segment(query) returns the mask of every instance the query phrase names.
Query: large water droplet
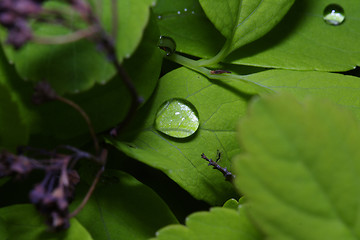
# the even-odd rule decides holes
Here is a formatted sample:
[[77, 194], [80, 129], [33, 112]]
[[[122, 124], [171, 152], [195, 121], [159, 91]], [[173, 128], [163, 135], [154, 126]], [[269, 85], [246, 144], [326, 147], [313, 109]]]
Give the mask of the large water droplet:
[[171, 99], [163, 103], [160, 107], [157, 113], [155, 121], [155, 128], [159, 131], [169, 136], [177, 138], [185, 138], [190, 136], [194, 134], [197, 130], [199, 126], [199, 119], [198, 114], [196, 109], [189, 101], [182, 99], [174, 98], [176, 99]]
[[324, 9], [323, 18], [326, 23], [335, 26], [337, 26], [341, 24], [345, 21], [345, 18], [344, 9], [340, 6], [336, 4], [330, 4]]
[[159, 42], [158, 43], [158, 47], [166, 52], [166, 55], [169, 56], [175, 52], [176, 48], [176, 44], [174, 40], [172, 38], [164, 36], [160, 36]]

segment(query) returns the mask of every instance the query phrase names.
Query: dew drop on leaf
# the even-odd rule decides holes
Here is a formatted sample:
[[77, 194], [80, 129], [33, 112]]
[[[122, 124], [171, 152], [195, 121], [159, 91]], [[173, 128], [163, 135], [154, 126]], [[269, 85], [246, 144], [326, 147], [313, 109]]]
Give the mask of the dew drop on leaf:
[[195, 107], [189, 101], [182, 99], [175, 98], [167, 101], [162, 104], [159, 109], [156, 115], [155, 122], [155, 129], [169, 136], [177, 138], [185, 138], [190, 136], [194, 134], [197, 130], [199, 126], [199, 119], [197, 111]]
[[158, 43], [158, 47], [166, 52], [166, 55], [169, 56], [175, 52], [176, 48], [176, 44], [174, 40], [172, 38], [164, 36], [160, 36], [159, 42]]
[[344, 9], [340, 6], [336, 4], [330, 4], [324, 9], [323, 18], [326, 23], [335, 26], [337, 26], [341, 24], [345, 21], [345, 18]]

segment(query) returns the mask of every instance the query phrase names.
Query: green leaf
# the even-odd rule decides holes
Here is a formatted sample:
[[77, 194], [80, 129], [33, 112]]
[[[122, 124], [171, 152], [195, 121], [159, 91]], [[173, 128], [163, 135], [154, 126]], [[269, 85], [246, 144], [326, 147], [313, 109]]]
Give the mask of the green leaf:
[[4, 177], [0, 178], [0, 187], [10, 180], [12, 178], [8, 177]]
[[242, 64], [256, 66], [302, 70], [339, 71], [344, 71], [352, 69], [357, 65], [360, 65], [360, 56], [359, 52], [360, 46], [360, 21], [359, 17], [360, 6], [357, 0], [345, 0], [338, 3], [345, 10], [345, 20], [343, 24], [336, 26], [328, 25], [323, 19], [323, 13], [325, 8], [335, 1], [327, 0], [303, 0], [296, 2], [283, 20], [270, 32], [262, 38], [236, 51], [228, 57], [225, 61], [237, 64]]
[[238, 134], [241, 144], [246, 152], [234, 159], [236, 178], [235, 184], [247, 198], [245, 206], [251, 218], [266, 235], [268, 239], [317, 239], [359, 239], [360, 229], [357, 223], [359, 212], [353, 210], [359, 207], [359, 196], [360, 150], [358, 146], [360, 139], [360, 124], [350, 112], [331, 103], [317, 98], [308, 98], [301, 103], [289, 96], [275, 95], [261, 99], [250, 106], [248, 115], [240, 122]]
[[238, 209], [239, 205], [240, 205], [238, 201], [234, 199], [229, 199], [229, 200], [225, 202], [223, 206], [224, 208], [235, 209], [235, 210]]
[[[66, 96], [81, 106], [88, 115], [91, 120], [96, 132], [102, 132], [118, 124], [124, 117], [127, 112], [130, 105], [131, 98], [128, 90], [123, 83], [122, 79], [116, 77], [105, 85], [98, 85], [83, 93], [70, 96]], [[33, 111], [38, 118], [32, 126], [32, 133], [37, 135], [41, 138], [43, 138], [44, 144], [49, 144], [49, 137], [54, 138], [50, 143], [57, 145], [56, 142], [78, 137], [84, 137], [87, 142], [90, 133], [84, 120], [77, 111], [61, 102], [51, 102], [38, 106], [31, 106]], [[146, 101], [151, 95], [156, 86], [159, 77], [162, 61], [162, 57], [161, 50], [158, 49], [157, 44], [159, 33], [155, 20], [152, 17], [146, 29], [141, 43], [136, 51], [130, 59], [126, 59], [123, 64], [130, 76], [140, 96]], [[18, 88], [23, 88], [25, 84], [21, 84]], [[84, 142], [77, 140], [78, 144]], [[71, 118], [71, 124], [68, 123]]]
[[345, 107], [354, 112], [360, 120], [360, 102], [356, 100], [360, 94], [360, 78], [352, 76], [340, 74], [311, 71], [272, 70], [270, 70], [246, 76], [244, 77], [247, 79], [256, 82], [268, 87], [277, 92], [284, 93], [289, 93], [300, 98], [303, 98], [309, 96], [317, 96], [329, 99], [334, 102]]
[[7, 63], [2, 49], [0, 49], [0, 99], [1, 97], [0, 106], [0, 120], [2, 128], [0, 128], [0, 150], [5, 148], [10, 151], [15, 151], [16, 147], [20, 145], [25, 145], [28, 143], [29, 133], [30, 132], [29, 127], [32, 121], [28, 111], [25, 103], [20, 94], [13, 85], [13, 83], [20, 80], [16, 72], [11, 65]]
[[223, 58], [234, 50], [259, 38], [266, 34], [269, 31], [282, 19], [294, 2], [294, 0], [228, 0], [224, 1], [210, 0], [200, 0], [200, 3], [206, 14], [220, 32], [226, 37], [227, 41], [220, 54]]
[[[235, 140], [235, 126], [239, 117], [243, 115], [247, 105], [247, 101], [251, 96], [244, 93], [239, 89], [246, 91], [249, 86], [239, 81], [227, 84], [216, 81], [209, 80], [204, 76], [185, 68], [179, 68], [167, 74], [161, 78], [154, 98], [145, 106], [141, 112], [146, 115], [139, 115], [134, 118], [138, 119], [134, 124], [137, 129], [133, 132], [129, 132], [127, 138], [110, 142], [129, 156], [153, 167], [161, 170], [197, 199], [204, 200], [212, 204], [222, 204], [231, 197], [237, 197], [232, 185], [224, 180], [223, 175], [207, 166], [207, 162], [201, 158], [201, 153], [205, 153], [210, 158], [215, 157], [217, 149], [223, 153], [223, 157], [220, 161], [222, 166], [231, 169], [231, 163], [229, 159], [235, 154], [240, 151]], [[199, 115], [200, 126], [196, 133], [185, 139], [178, 139], [167, 136], [157, 131], [154, 127], [156, 115], [160, 106], [165, 102], [173, 98], [183, 99], [191, 103], [196, 109]]]
[[[28, 43], [19, 50], [14, 50], [11, 46], [2, 44], [9, 62], [14, 63], [17, 71], [22, 78], [33, 82], [42, 81], [45, 79], [50, 82], [52, 86], [59, 94], [68, 93], [75, 93], [87, 90], [92, 87], [95, 83], [106, 83], [116, 72], [111, 64], [106, 58], [105, 54], [97, 50], [94, 43], [86, 39], [66, 44], [48, 45], [32, 43]], [[44, 36], [59, 36], [71, 33], [68, 29], [59, 25], [52, 25], [41, 23], [36, 23], [31, 26], [35, 35]], [[65, 4], [59, 2], [49, 1], [45, 3], [45, 8], [54, 9], [61, 11], [69, 11], [69, 7]], [[76, 14], [74, 14], [72, 24], [77, 25], [81, 23]], [[1, 35], [2, 42], [5, 42], [6, 33], [2, 30]]]
[[176, 43], [176, 51], [190, 54], [195, 56], [199, 56], [209, 58], [214, 56], [222, 46], [225, 40], [223, 36], [217, 31], [208, 19], [202, 9], [198, 1], [199, 0], [184, 0], [178, 1], [158, 0], [156, 5], [154, 8], [154, 12], [158, 17], [158, 25], [160, 29], [161, 35], [167, 36], [173, 38]]
[[243, 208], [233, 209], [215, 207], [217, 208], [211, 208], [209, 212], [198, 212], [191, 215], [186, 219], [186, 226], [180, 225], [170, 225], [158, 231], [157, 236], [151, 240], [175, 240], [179, 239], [193, 240], [202, 239], [215, 240], [219, 239], [234, 240], [232, 239], [251, 240], [262, 239], [260, 234], [250, 222], [245, 213]]
[[[349, 70], [360, 64], [359, 53], [358, 55], [360, 25], [358, 17], [359, 7], [356, 0], [349, 0], [341, 1], [341, 5], [345, 11], [345, 22], [337, 27], [326, 24], [323, 19], [323, 12], [326, 6], [335, 2], [328, 0], [302, 0], [295, 3], [279, 24], [263, 37], [235, 51], [223, 61], [230, 63], [266, 67], [306, 70], [337, 71], [344, 71]], [[179, 5], [165, 0], [160, 0], [154, 10], [159, 16], [165, 16], [159, 20], [160, 29], [162, 34], [174, 38], [177, 45], [177, 51], [203, 58], [212, 58], [224, 44], [224, 39], [206, 18], [205, 14], [198, 8], [198, 2], [194, 0], [179, 1]], [[183, 12], [183, 8], [196, 9], [194, 16]], [[178, 10], [183, 14], [177, 14]]]
[[[95, 11], [97, 11], [100, 16], [101, 22], [107, 31], [111, 33], [113, 27], [116, 27], [116, 44], [117, 58], [121, 61], [125, 58], [129, 58], [134, 52], [140, 43], [144, 30], [148, 22], [150, 15], [150, 7], [156, 5], [156, 0], [139, 0], [135, 1], [131, 0], [122, 0], [122, 1], [101, 1], [101, 6], [95, 7]], [[116, 26], [113, 26], [113, 18], [114, 8], [117, 7], [116, 14], [117, 21]], [[92, 0], [96, 4], [96, 0]], [[115, 2], [115, 6], [112, 5]]]
[[4, 84], [0, 82], [0, 126], [2, 126], [0, 129], [0, 149], [6, 149], [11, 151], [15, 151], [17, 147], [22, 144], [26, 144], [28, 140], [29, 132], [28, 126], [23, 121], [20, 108], [22, 103], [15, 99], [12, 98], [11, 90]]
[[[96, 44], [86, 39], [66, 44], [48, 45], [44, 45], [33, 43], [29, 43], [16, 52], [11, 46], [3, 45], [9, 61], [14, 63], [19, 74], [23, 79], [35, 82], [46, 79], [59, 94], [68, 93], [76, 93], [88, 90], [96, 84], [106, 84], [116, 73], [114, 68], [108, 59], [105, 53], [96, 49]], [[116, 43], [117, 57], [122, 61], [124, 57], [129, 58], [139, 46], [146, 26], [149, 20], [150, 13], [149, 6], [154, 4], [154, 0], [141, 0], [134, 2], [129, 0], [127, 1], [119, 1], [117, 5], [119, 9], [118, 16], [118, 35]], [[67, 28], [61, 26], [57, 26], [41, 23], [37, 23], [32, 26], [36, 35], [45, 36], [59, 36], [71, 33]], [[104, 28], [110, 29], [112, 10], [111, 1], [104, 1], [103, 6], [98, 9], [103, 9], [102, 13]], [[66, 12], [70, 10], [66, 4], [53, 1], [49, 1], [44, 5], [50, 9], [60, 9]], [[81, 24], [80, 20], [74, 16], [73, 25]], [[6, 35], [3, 31], [0, 37], [4, 40]]]
[[91, 240], [93, 239], [83, 226], [75, 219], [70, 219], [71, 226], [68, 230], [56, 233], [52, 233], [48, 231], [43, 219], [34, 209], [33, 205], [27, 204], [21, 205], [14, 205], [2, 208], [0, 208], [0, 239], [15, 240], [40, 240], [44, 239], [49, 240], [58, 240], [56, 239], [67, 240], [78, 239]]
[[[169, 224], [177, 223], [176, 219], [170, 210], [160, 197], [151, 189], [145, 185], [141, 183], [131, 176], [123, 172], [111, 170], [107, 170], [104, 174], [92, 197], [85, 207], [76, 218], [86, 227], [93, 237], [98, 240], [103, 239], [127, 239], [131, 240], [146, 239], [154, 235], [157, 229]], [[80, 188], [85, 194], [89, 187], [84, 185]], [[72, 206], [77, 206], [82, 199], [78, 199]]]

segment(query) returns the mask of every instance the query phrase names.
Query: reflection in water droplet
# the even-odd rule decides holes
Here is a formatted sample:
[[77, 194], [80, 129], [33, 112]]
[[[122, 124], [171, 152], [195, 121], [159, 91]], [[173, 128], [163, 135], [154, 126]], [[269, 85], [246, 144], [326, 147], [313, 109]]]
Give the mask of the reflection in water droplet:
[[181, 14], [181, 12], [179, 11], [177, 11], [177, 14]]
[[155, 121], [155, 128], [159, 131], [169, 136], [177, 138], [185, 138], [190, 136], [194, 134], [197, 130], [199, 126], [199, 119], [197, 111], [195, 107], [188, 101], [183, 99], [176, 99], [171, 99], [163, 103], [160, 107], [157, 113]]
[[159, 15], [157, 17], [159, 20], [163, 18], [161, 17], [163, 16]]
[[175, 52], [176, 48], [176, 44], [174, 40], [172, 38], [164, 36], [160, 36], [159, 42], [158, 43], [158, 47], [166, 52], [166, 55], [169, 56]]
[[186, 13], [188, 9], [186, 8], [184, 8], [184, 10]]
[[326, 23], [335, 26], [337, 26], [343, 23], [345, 19], [344, 9], [340, 6], [336, 4], [330, 4], [324, 9], [323, 18]]

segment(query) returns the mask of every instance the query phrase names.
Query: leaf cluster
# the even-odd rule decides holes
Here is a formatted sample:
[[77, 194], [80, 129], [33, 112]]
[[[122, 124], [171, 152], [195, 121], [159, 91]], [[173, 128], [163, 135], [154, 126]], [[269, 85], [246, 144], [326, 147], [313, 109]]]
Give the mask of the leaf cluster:
[[[0, 167], [0, 239], [250, 239], [360, 239], [358, 201], [358, 178], [360, 171], [360, 124], [360, 73], [360, 40], [359, 4], [354, 0], [345, 0], [337, 5], [328, 0], [223, 0], [186, 0], [52, 1], [18, 0], [36, 7], [24, 12], [10, 1], [0, 1], [0, 38], [3, 44], [0, 50], [0, 118]], [[68, 206], [71, 211], [82, 205], [82, 211], [70, 219], [70, 228], [62, 232], [47, 232], [44, 220], [34, 209], [28, 195], [34, 184], [41, 182], [46, 190], [67, 183], [67, 174], [74, 171], [80, 176], [74, 201]], [[49, 85], [50, 101], [36, 106], [31, 102], [34, 86], [45, 80]], [[345, 21], [335, 25], [323, 21], [324, 11], [329, 5], [344, 10]], [[23, 145], [37, 147], [40, 151], [25, 158], [16, 150]], [[63, 144], [74, 150], [77, 154], [56, 152]], [[23, 35], [18, 42], [14, 31], [20, 22]], [[19, 159], [31, 160], [27, 168], [18, 165]], [[49, 190], [44, 196], [59, 196]], [[70, 218], [66, 197], [66, 219]], [[41, 180], [50, 174], [53, 181]], [[54, 158], [60, 167], [54, 170]], [[118, 125], [115, 135], [110, 129]], [[22, 169], [34, 169], [23, 174]], [[18, 183], [24, 176], [27, 181]]]

